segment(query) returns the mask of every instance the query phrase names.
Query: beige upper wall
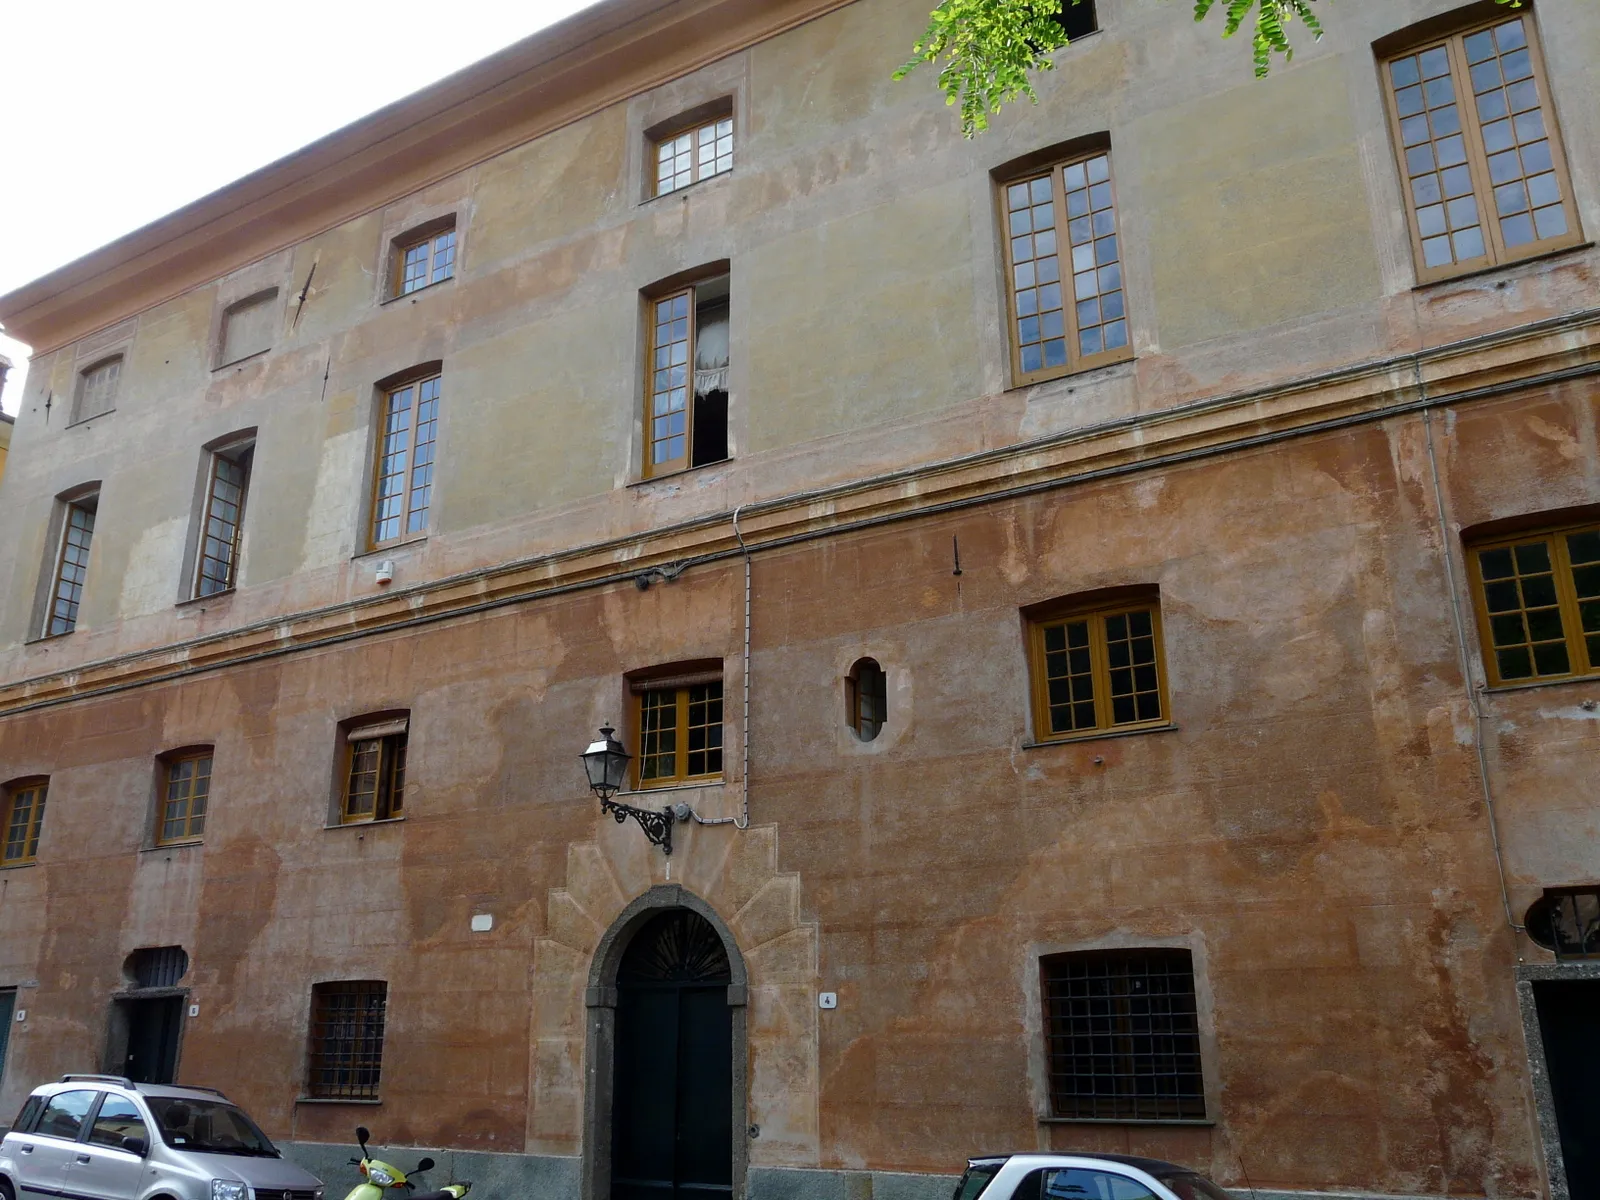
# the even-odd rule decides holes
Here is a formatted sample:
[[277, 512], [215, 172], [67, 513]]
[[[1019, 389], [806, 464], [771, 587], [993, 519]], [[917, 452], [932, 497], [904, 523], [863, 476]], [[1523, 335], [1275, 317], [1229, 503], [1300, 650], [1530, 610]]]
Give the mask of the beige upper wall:
[[[984, 137], [963, 142], [927, 71], [898, 84], [888, 78], [924, 23], [929, 0], [863, 0], [567, 126], [134, 317], [117, 411], [82, 425], [67, 426], [82, 344], [40, 358], [30, 376], [15, 434], [23, 451], [0, 490], [13, 520], [0, 543], [0, 676], [14, 678], [372, 593], [360, 526], [372, 447], [375, 381], [423, 360], [445, 363], [431, 538], [392, 554], [402, 584], [659, 526], [781, 495], [1327, 370], [1593, 304], [1589, 253], [1417, 291], [1371, 41], [1453, 4], [1366, 0], [1340, 8], [1327, 36], [1261, 82], [1251, 79], [1247, 47], [1162, 0], [1099, 0], [1102, 32], [1065, 50], [1039, 84], [1040, 103], [1013, 105]], [[991, 168], [1022, 154], [1092, 132], [1110, 135], [1136, 361], [1026, 389], [1011, 389]], [[729, 259], [734, 304], [730, 464], [639, 484], [643, 287], [689, 267]], [[203, 444], [244, 427], [260, 431], [238, 594], [203, 611], [177, 607]], [[1585, 229], [1600, 228], [1597, 83], [1589, 67], [1600, 53], [1600, 12], [1584, 0], [1548, 0], [1537, 12]], [[53, 497], [94, 478], [104, 483], [80, 631], [28, 649]], [[733, 172], [671, 196], [643, 202], [647, 127], [704, 100], [733, 95], [739, 132]], [[380, 303], [386, 246], [398, 231], [445, 212], [456, 212], [461, 246], [456, 280], [400, 301]], [[213, 371], [221, 308], [273, 285], [280, 290], [280, 326], [270, 354]]]

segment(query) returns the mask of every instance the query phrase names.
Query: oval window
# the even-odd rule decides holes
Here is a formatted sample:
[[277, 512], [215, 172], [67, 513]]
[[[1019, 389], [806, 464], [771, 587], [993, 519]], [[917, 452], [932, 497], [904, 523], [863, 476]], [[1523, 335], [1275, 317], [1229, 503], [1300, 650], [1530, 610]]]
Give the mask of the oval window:
[[863, 658], [853, 665], [847, 677], [847, 722], [860, 740], [869, 741], [875, 739], [886, 720], [886, 676], [880, 665], [872, 658]]

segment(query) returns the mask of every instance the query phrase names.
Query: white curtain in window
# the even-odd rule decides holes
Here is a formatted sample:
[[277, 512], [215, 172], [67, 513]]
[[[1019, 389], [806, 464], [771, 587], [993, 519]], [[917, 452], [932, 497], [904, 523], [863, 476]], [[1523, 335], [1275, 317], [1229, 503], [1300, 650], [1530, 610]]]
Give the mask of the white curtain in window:
[[729, 360], [729, 327], [728, 318], [725, 312], [704, 321], [696, 330], [695, 377], [695, 394], [702, 397], [712, 391], [727, 391], [727, 371]]

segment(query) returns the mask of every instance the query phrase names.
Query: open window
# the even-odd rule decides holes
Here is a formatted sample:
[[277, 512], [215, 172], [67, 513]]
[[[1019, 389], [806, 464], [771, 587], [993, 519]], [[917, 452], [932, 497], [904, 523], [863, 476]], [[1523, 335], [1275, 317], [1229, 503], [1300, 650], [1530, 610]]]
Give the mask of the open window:
[[45, 776], [13, 781], [4, 786], [4, 842], [0, 849], [0, 866], [10, 867], [32, 863], [36, 857], [44, 813], [49, 781]]
[[648, 300], [650, 328], [644, 475], [649, 477], [725, 460], [728, 456], [728, 395], [730, 296], [729, 276], [723, 273], [656, 293]]
[[229, 591], [237, 587], [245, 503], [248, 491], [255, 444], [254, 436], [241, 436], [209, 451], [205, 492], [200, 525], [192, 597], [200, 598]]
[[213, 762], [213, 749], [209, 745], [166, 753], [159, 760], [159, 807], [154, 841], [158, 845], [181, 844], [200, 840], [204, 832], [208, 808]]
[[344, 784], [340, 821], [345, 824], [396, 819], [403, 815], [409, 718], [408, 712], [363, 718], [344, 725], [345, 755]]

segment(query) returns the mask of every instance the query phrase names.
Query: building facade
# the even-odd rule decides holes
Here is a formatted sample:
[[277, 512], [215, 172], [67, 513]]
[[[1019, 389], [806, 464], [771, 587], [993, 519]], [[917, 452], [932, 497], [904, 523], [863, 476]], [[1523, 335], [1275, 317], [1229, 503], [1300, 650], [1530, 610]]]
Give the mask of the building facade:
[[[0, 761], [7, 827], [0, 881], [0, 1006], [10, 1005], [0, 1110], [59, 1073], [95, 1069], [220, 1086], [336, 1187], [358, 1122], [382, 1144], [425, 1146], [492, 1195], [946, 1196], [968, 1153], [1079, 1147], [1167, 1157], [1264, 1193], [1593, 1198], [1600, 871], [1600, 256], [1600, 12], [1584, 0], [1458, 7], [1448, 0], [1363, 0], [1328, 15], [1329, 35], [1256, 83], [1241, 48], [1160, 0], [1103, 0], [1039, 91], [969, 143], [927, 78], [889, 79], [928, 17], [922, 0], [610, 0], [4, 298], [0, 321], [35, 348], [0, 495]], [[632, 755], [622, 801], [652, 820], [600, 812], [577, 756], [606, 724]]]

